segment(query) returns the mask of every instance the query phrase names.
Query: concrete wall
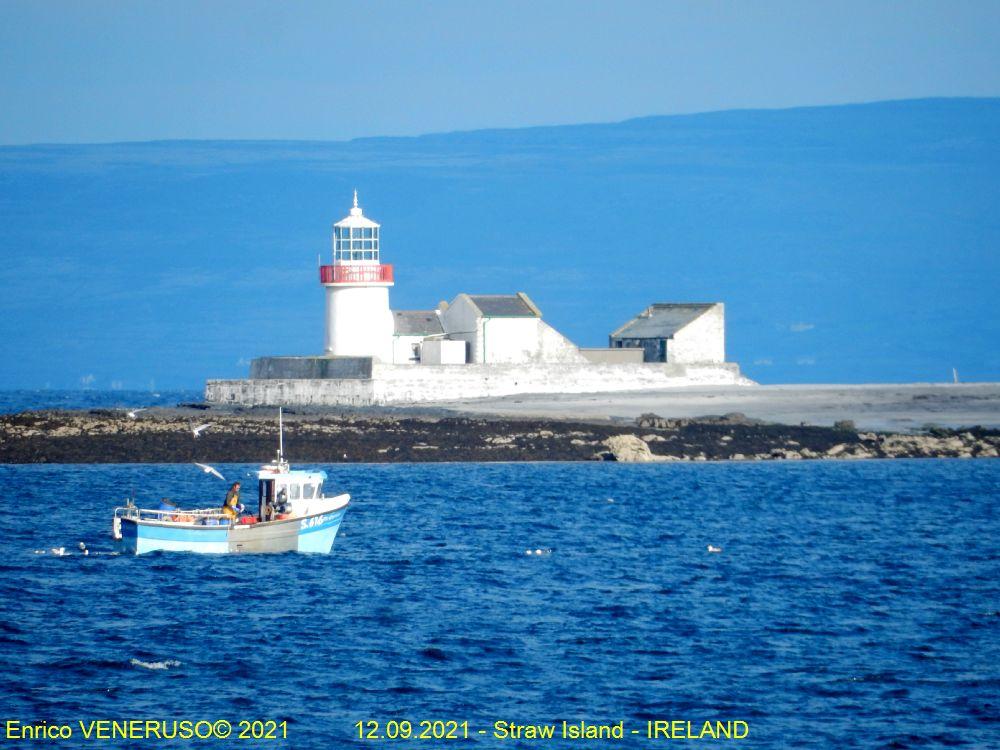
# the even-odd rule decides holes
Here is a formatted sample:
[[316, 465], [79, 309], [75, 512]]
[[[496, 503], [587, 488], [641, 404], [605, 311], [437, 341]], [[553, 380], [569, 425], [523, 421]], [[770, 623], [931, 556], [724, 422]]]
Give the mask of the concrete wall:
[[413, 349], [414, 345], [420, 346], [423, 340], [423, 335], [398, 335], [394, 334], [392, 340], [392, 364], [404, 364], [414, 365], [419, 363], [419, 347], [418, 350], [418, 356], [414, 358]]
[[725, 361], [725, 345], [724, 304], [718, 303], [678, 331], [673, 338], [667, 341], [667, 362], [680, 364], [697, 363], [721, 363]]
[[737, 365], [730, 363], [715, 365], [633, 364], [563, 364], [434, 366], [385, 365], [375, 362], [371, 379], [315, 380], [216, 380], [207, 382], [205, 397], [210, 402], [249, 405], [362, 405], [405, 404], [528, 393], [577, 393], [649, 390], [696, 385], [749, 385], [753, 383], [741, 376]]
[[644, 361], [642, 348], [580, 348], [579, 351], [588, 361], [595, 363], [606, 363], [610, 364], [619, 363], [640, 363]]
[[252, 360], [250, 370], [250, 379], [368, 379], [372, 377], [373, 358], [369, 357], [265, 357]]
[[465, 294], [460, 294], [455, 299], [440, 315], [442, 325], [445, 332], [451, 340], [461, 340], [467, 342], [468, 362], [482, 361], [482, 354], [479, 343], [481, 330], [479, 324], [478, 311]]
[[420, 365], [466, 365], [467, 355], [466, 350], [468, 345], [466, 341], [452, 340], [446, 340], [438, 338], [423, 341]]
[[335, 405], [368, 406], [374, 404], [372, 380], [335, 380], [283, 379], [261, 380], [249, 379], [247, 380], [211, 381], [206, 382], [205, 399], [212, 403], [247, 405]]

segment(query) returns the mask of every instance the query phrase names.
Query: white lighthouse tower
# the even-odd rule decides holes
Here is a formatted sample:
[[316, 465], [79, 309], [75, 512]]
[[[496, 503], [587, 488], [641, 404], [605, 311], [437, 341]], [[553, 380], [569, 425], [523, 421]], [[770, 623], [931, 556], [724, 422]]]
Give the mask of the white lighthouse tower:
[[394, 285], [392, 265], [382, 264], [380, 258], [380, 225], [364, 216], [355, 189], [353, 206], [348, 216], [333, 225], [333, 264], [320, 266], [320, 280], [326, 290], [326, 320], [325, 351], [328, 356], [372, 356], [384, 362], [392, 362], [392, 340], [394, 324], [389, 305], [388, 290]]

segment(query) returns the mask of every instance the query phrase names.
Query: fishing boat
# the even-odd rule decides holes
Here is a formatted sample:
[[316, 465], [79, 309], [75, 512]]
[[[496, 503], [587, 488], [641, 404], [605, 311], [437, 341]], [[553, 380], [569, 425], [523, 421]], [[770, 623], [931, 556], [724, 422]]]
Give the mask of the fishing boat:
[[350, 501], [350, 494], [324, 495], [324, 485], [328, 478], [325, 471], [293, 470], [283, 456], [283, 433], [279, 411], [279, 447], [275, 461], [260, 468], [257, 473], [258, 492], [256, 512], [230, 518], [217, 507], [205, 509], [141, 508], [132, 500], [114, 510], [112, 534], [122, 552], [137, 554], [159, 551], [181, 551], [203, 553], [275, 553], [280, 552], [329, 553]]

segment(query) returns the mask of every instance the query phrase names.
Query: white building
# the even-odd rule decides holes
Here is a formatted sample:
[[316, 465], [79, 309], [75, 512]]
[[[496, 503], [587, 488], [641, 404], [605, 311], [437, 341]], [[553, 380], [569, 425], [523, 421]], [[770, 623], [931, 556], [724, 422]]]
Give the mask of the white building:
[[382, 362], [392, 362], [394, 323], [390, 308], [388, 289], [394, 285], [392, 266], [380, 263], [380, 225], [364, 216], [355, 190], [353, 206], [348, 216], [333, 225], [332, 250], [332, 265], [320, 265], [320, 280], [326, 290], [326, 320], [325, 353], [332, 356], [373, 357]]
[[643, 349], [643, 362], [657, 362], [686, 364], [725, 363], [725, 340], [724, 307], [723, 303], [656, 303], [648, 307], [609, 336], [609, 347], [616, 349]]
[[[326, 321], [325, 354], [334, 357], [372, 357], [381, 363], [402, 364], [484, 363], [577, 362], [587, 361], [574, 344], [542, 320], [542, 313], [523, 291], [513, 295], [458, 295], [450, 305], [443, 303], [435, 310], [390, 311], [389, 290], [394, 284], [393, 265], [381, 263], [380, 225], [364, 216], [355, 190], [353, 206], [348, 216], [333, 225], [332, 264], [320, 266], [320, 280], [326, 291]], [[425, 340], [435, 342], [428, 350], [429, 357], [421, 356]]]
[[586, 361], [576, 345], [542, 320], [542, 313], [525, 293], [519, 292], [514, 295], [478, 295], [460, 294], [440, 313], [444, 331], [449, 339], [467, 342], [466, 363], [485, 364], [562, 363], [580, 363]]
[[607, 349], [581, 349], [543, 320], [541, 311], [525, 293], [501, 295], [462, 294], [432, 310], [390, 310], [389, 290], [394, 284], [393, 266], [381, 262], [380, 225], [364, 216], [354, 194], [354, 205], [348, 216], [333, 225], [332, 262], [318, 269], [326, 293], [325, 352], [322, 356], [257, 358], [252, 361], [249, 380], [208, 380], [205, 399], [216, 403], [350, 405], [399, 404], [529, 393], [584, 393], [666, 388], [689, 385], [752, 384], [724, 356], [724, 310], [722, 304], [654, 304], [611, 334]]

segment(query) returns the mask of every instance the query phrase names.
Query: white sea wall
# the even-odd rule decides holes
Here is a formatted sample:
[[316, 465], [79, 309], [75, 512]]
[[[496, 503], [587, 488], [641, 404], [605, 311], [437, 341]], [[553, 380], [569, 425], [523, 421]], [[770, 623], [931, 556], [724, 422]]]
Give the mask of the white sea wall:
[[648, 390], [700, 385], [755, 385], [740, 374], [737, 364], [685, 365], [655, 363], [620, 364], [424, 365], [418, 367], [382, 364], [375, 362], [369, 379], [279, 379], [211, 380], [206, 383], [205, 398], [210, 403], [249, 405], [398, 405], [532, 393], [579, 393]]

